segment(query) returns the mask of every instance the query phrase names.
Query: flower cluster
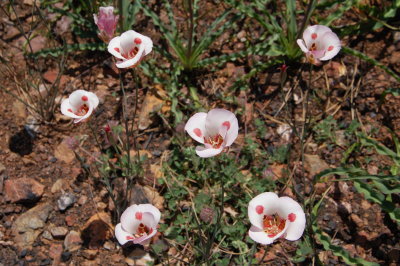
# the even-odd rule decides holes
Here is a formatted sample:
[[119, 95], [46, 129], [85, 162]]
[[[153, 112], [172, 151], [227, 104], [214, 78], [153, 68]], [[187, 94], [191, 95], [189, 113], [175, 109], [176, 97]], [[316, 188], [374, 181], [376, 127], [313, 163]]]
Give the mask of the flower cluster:
[[[262, 244], [270, 244], [280, 237], [293, 241], [298, 240], [304, 232], [306, 221], [305, 213], [299, 203], [288, 197], [280, 197], [272, 192], [266, 192], [257, 196], [250, 201], [248, 207], [248, 215], [251, 225], [248, 236], [255, 241]], [[193, 139], [205, 146], [196, 146], [196, 155], [206, 158], [215, 156], [228, 149], [238, 137], [239, 123], [234, 113], [224, 109], [212, 109], [208, 113], [202, 112], [194, 114], [186, 123], [185, 130]], [[100, 30], [99, 37], [108, 44], [108, 50], [116, 59], [116, 67], [121, 68], [129, 68], [137, 66], [144, 57], [152, 51], [153, 43], [151, 39], [133, 30], [127, 31], [116, 37], [114, 35], [119, 18], [113, 14], [113, 7], [101, 7], [98, 15], [94, 14], [94, 20]], [[136, 204], [127, 208], [120, 218], [120, 223], [115, 226], [115, 236], [120, 244], [132, 243], [144, 245], [149, 243], [151, 239], [157, 232], [157, 227], [161, 217], [160, 211], [154, 206], [150, 204]], [[304, 32], [302, 38], [296, 41], [310, 63], [319, 65], [322, 61], [331, 59], [341, 50], [341, 44], [339, 38], [328, 27], [320, 25], [309, 26]], [[74, 119], [75, 123], [87, 120], [99, 104], [99, 100], [94, 93], [83, 90], [76, 90], [66, 99], [61, 102], [61, 112], [65, 115]], [[202, 210], [200, 216], [203, 221], [209, 223], [213, 222], [214, 212], [212, 208], [207, 207]], [[291, 129], [287, 124], [278, 128], [278, 132], [285, 141], [289, 141]], [[111, 123], [104, 128], [106, 135], [111, 133]], [[285, 73], [287, 66], [283, 65], [281, 71]]]

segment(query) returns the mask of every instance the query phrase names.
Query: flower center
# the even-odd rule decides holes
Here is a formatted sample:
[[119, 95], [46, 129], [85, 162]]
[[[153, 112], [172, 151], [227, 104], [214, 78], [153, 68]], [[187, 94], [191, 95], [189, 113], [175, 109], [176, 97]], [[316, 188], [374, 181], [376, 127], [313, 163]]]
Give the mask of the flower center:
[[214, 137], [204, 137], [204, 142], [211, 145], [213, 149], [219, 149], [222, 144], [224, 141], [223, 137], [219, 134]]
[[278, 214], [274, 214], [272, 215], [265, 215], [263, 219], [264, 232], [269, 236], [267, 237], [274, 237], [285, 229], [286, 220], [281, 218]]
[[[79, 116], [83, 116], [89, 111], [89, 107], [85, 104], [83, 104], [76, 112], [72, 112], [76, 115]], [[71, 112], [73, 111], [69, 109], [68, 111], [72, 111]]]
[[316, 51], [317, 50], [317, 46], [316, 43], [312, 43], [311, 48], [308, 50], [312, 51]]
[[138, 226], [137, 231], [135, 235], [134, 235], [136, 238], [141, 237], [145, 235], [149, 235], [147, 234], [151, 233], [152, 229], [148, 229], [150, 228], [146, 226], [142, 223], [140, 223], [139, 228]]
[[133, 48], [127, 53], [122, 54], [123, 57], [127, 59], [131, 59], [135, 57], [138, 52], [139, 48], [138, 50], [138, 47], [134, 46], [136, 47]]

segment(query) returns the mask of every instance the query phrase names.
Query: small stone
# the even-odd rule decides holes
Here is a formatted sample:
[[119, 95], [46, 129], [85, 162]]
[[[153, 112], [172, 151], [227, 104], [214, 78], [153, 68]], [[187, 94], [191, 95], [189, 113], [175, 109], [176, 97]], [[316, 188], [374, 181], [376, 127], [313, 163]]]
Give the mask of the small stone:
[[53, 194], [63, 190], [65, 191], [68, 187], [68, 186], [67, 182], [63, 179], [59, 178], [61, 179], [57, 179], [57, 180], [53, 185], [51, 189], [51, 191]]
[[59, 227], [54, 227], [50, 229], [50, 231], [53, 237], [56, 238], [64, 238], [68, 232], [68, 229], [64, 227], [58, 226]]
[[76, 199], [74, 194], [70, 193], [65, 193], [67, 194], [63, 194], [57, 201], [58, 206], [59, 210], [63, 211], [67, 209], [69, 207], [75, 203]]
[[72, 253], [67, 251], [65, 252], [63, 252], [61, 256], [61, 260], [64, 262], [66, 262], [71, 259]]
[[78, 217], [74, 214], [71, 214], [65, 217], [65, 221], [68, 226], [74, 226], [76, 222], [77, 218]]
[[65, 140], [59, 144], [56, 148], [54, 152], [54, 156], [59, 160], [63, 161], [68, 164], [72, 163], [72, 162], [75, 158], [75, 153], [69, 148], [67, 142], [66, 144], [66, 140]]
[[[46, 81], [50, 83], [54, 83], [57, 79], [58, 75], [58, 70], [56, 69], [51, 69], [44, 73], [43, 77]], [[61, 87], [66, 84], [67, 80], [68, 82], [68, 77], [65, 75], [61, 75], [60, 80], [60, 85]]]
[[87, 197], [84, 195], [83, 195], [79, 198], [78, 203], [80, 205], [84, 205], [87, 201]]
[[49, 253], [50, 259], [51, 257], [54, 261], [58, 261], [59, 262], [61, 258], [63, 252], [63, 248], [62, 244], [57, 243], [52, 243], [50, 246]]
[[42, 233], [42, 235], [41, 236], [46, 239], [49, 240], [53, 240], [53, 238], [50, 232], [46, 230]]
[[88, 249], [90, 250], [84, 250], [82, 255], [87, 259], [91, 260], [95, 259], [96, 256], [98, 252], [98, 250], [94, 250]]
[[45, 259], [43, 259], [40, 263], [39, 265], [41, 266], [50, 265], [51, 263], [51, 259], [47, 258]]
[[319, 173], [324, 170], [328, 169], [329, 167], [330, 166], [317, 155], [305, 154], [305, 169], [309, 172], [311, 176], [313, 176]]
[[27, 255], [28, 251], [27, 249], [24, 249], [20, 252], [19, 257], [19, 258], [23, 258]]
[[12, 226], [12, 233], [14, 236], [14, 241], [17, 247], [21, 249], [24, 248], [30, 248], [33, 244], [41, 232], [39, 229], [44, 227], [46, 221], [49, 215], [51, 210], [53, 209], [52, 205], [48, 203], [44, 203], [35, 207], [20, 215], [14, 222]]
[[103, 246], [103, 248], [105, 248], [107, 250], [111, 250], [115, 249], [115, 244], [109, 241], [106, 241]]
[[80, 249], [81, 246], [83, 242], [81, 238], [81, 236], [79, 232], [75, 231], [70, 231], [68, 235], [66, 237], [64, 241], [64, 247], [66, 251], [68, 251], [72, 252], [77, 250]]
[[13, 203], [22, 202], [31, 203], [35, 202], [39, 200], [43, 194], [44, 190], [44, 186], [38, 182], [31, 178], [20, 178], [16, 179], [7, 180], [4, 187], [6, 198]]

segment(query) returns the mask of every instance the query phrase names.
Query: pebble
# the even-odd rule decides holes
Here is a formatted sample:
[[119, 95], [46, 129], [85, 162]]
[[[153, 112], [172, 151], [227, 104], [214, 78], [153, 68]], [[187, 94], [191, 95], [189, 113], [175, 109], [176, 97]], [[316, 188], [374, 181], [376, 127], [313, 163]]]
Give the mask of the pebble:
[[61, 196], [57, 201], [58, 206], [59, 210], [63, 211], [67, 209], [69, 207], [75, 203], [76, 199], [74, 194], [70, 193], [68, 193], [61, 195]]
[[59, 227], [54, 227], [50, 229], [50, 231], [53, 237], [57, 238], [61, 238], [65, 237], [68, 232], [68, 229], [67, 228], [58, 226]]
[[32, 178], [20, 178], [14, 179], [6, 180], [4, 187], [6, 198], [13, 203], [17, 203], [22, 202], [31, 203], [35, 202], [39, 200], [43, 194], [44, 190], [44, 186]]
[[70, 231], [68, 235], [66, 237], [64, 241], [64, 245], [65, 249], [66, 250], [71, 252], [80, 249], [81, 245], [83, 241], [82, 240], [79, 232], [75, 231]]
[[63, 252], [61, 256], [61, 260], [64, 262], [66, 262], [71, 259], [72, 253], [67, 251], [66, 251], [64, 252]]
[[53, 209], [52, 205], [48, 203], [44, 203], [35, 207], [20, 215], [14, 222], [12, 226], [12, 232], [14, 236], [14, 241], [17, 247], [21, 249], [31, 247], [35, 242], [36, 238], [40, 235], [41, 231], [40, 229], [44, 227], [47, 219], [50, 213]]

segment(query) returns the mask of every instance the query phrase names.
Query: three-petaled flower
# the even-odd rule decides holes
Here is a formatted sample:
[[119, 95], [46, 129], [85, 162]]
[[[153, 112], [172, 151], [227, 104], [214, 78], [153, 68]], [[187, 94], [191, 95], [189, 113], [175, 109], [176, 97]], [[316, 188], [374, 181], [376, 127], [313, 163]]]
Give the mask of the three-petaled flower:
[[196, 146], [196, 154], [201, 157], [211, 157], [221, 153], [224, 148], [230, 146], [234, 142], [238, 135], [238, 121], [235, 115], [230, 111], [223, 109], [212, 109], [207, 113], [201, 112], [194, 115], [188, 120], [185, 126], [185, 129], [190, 136], [197, 141], [205, 145], [206, 146]]
[[152, 50], [153, 44], [152, 40], [148, 37], [131, 30], [125, 32], [120, 36], [113, 38], [110, 42], [108, 46], [108, 50], [111, 54], [117, 58], [116, 66], [119, 68], [127, 68], [134, 67], [138, 65], [145, 55], [149, 54]]
[[151, 204], [140, 204], [138, 205], [134, 204], [126, 209], [123, 213], [121, 217], [121, 223], [117, 224], [115, 228], [115, 235], [119, 243], [123, 245], [130, 241], [135, 244], [139, 244], [144, 245], [148, 244], [153, 236], [157, 233], [157, 226], [159, 222], [161, 215], [160, 211], [156, 207]]
[[97, 107], [99, 103], [99, 99], [94, 93], [83, 90], [77, 90], [70, 94], [69, 99], [64, 99], [61, 104], [61, 113], [69, 117], [74, 118], [74, 122], [77, 123], [82, 121], [88, 118], [92, 114], [93, 110]]
[[329, 27], [321, 25], [314, 25], [306, 28], [303, 34], [303, 39], [298, 39], [297, 42], [301, 49], [305, 54], [310, 63], [317, 65], [321, 64], [320, 60], [324, 61], [329, 60], [338, 54], [341, 48], [341, 42], [337, 36]]
[[278, 197], [274, 192], [266, 192], [261, 194], [260, 194], [251, 200], [248, 207], [248, 215], [252, 225], [249, 231], [249, 236], [255, 241], [262, 244], [271, 244], [277, 238], [282, 237], [292, 241], [298, 240], [302, 235], [305, 228], [306, 218], [303, 210], [299, 203], [288, 197]]
[[99, 13], [98, 15], [94, 14], [93, 15], [96, 26], [97, 25], [100, 32], [99, 34], [99, 38], [103, 40], [106, 44], [107, 43], [114, 37], [114, 35], [118, 21], [119, 16], [113, 13], [114, 9], [111, 5], [107, 7], [100, 7], [99, 9]]

